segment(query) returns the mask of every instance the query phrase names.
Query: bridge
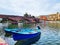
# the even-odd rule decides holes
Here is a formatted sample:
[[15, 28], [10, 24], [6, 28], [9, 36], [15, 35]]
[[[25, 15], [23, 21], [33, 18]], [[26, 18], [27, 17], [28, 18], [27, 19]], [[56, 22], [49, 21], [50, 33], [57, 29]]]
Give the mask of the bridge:
[[18, 21], [25, 20], [27, 22], [34, 23], [35, 22], [39, 22], [39, 19], [38, 18], [30, 17], [19, 16], [9, 15], [0, 14], [0, 18], [2, 18], [4, 20], [8, 20], [15, 21], [20, 22]]

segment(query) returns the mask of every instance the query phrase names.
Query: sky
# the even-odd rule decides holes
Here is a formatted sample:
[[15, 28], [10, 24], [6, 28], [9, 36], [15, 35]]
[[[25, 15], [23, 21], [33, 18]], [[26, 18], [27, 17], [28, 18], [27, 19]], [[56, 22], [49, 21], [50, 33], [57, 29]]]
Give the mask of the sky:
[[26, 13], [33, 15], [33, 16], [46, 15], [58, 12], [60, 12], [60, 0], [0, 0], [0, 14], [14, 15], [17, 15], [22, 16]]

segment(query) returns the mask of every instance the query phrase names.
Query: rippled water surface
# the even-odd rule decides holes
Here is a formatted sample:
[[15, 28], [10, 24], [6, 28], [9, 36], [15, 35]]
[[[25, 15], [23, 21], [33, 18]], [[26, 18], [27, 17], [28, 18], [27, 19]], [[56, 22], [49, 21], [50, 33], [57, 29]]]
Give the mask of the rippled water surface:
[[[51, 27], [45, 26], [45, 27], [41, 27], [41, 38], [39, 39], [39, 41], [34, 44], [31, 45], [60, 45], [60, 29], [56, 29], [56, 28], [50, 28]], [[8, 42], [9, 45], [14, 45], [16, 41], [13, 40], [12, 38], [5, 38], [6, 42]], [[2, 33], [2, 35], [0, 35], [0, 37], [4, 38], [3, 34], [4, 35], [4, 33]], [[1, 29], [0, 29], [1, 30]], [[1, 34], [1, 33], [0, 34]]]
[[37, 42], [35, 42], [37, 43], [32, 45], [60, 45], [60, 30], [58, 29], [50, 28], [46, 26], [47, 27], [42, 28], [41, 31], [41, 37], [39, 41]]

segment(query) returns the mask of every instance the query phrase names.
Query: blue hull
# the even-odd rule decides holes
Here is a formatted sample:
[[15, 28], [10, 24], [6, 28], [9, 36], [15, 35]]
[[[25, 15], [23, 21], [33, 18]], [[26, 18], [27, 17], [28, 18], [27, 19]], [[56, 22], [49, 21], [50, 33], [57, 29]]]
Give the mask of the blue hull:
[[40, 38], [41, 33], [39, 33], [39, 34], [33, 37], [28, 39], [22, 40], [22, 43], [20, 43], [21, 41], [20, 40], [16, 42], [16, 45], [30, 45], [36, 43]]
[[36, 37], [37, 35], [41, 34], [39, 31], [38, 33], [32, 34], [15, 34], [17, 33], [13, 34], [13, 39], [16, 40], [24, 40]]

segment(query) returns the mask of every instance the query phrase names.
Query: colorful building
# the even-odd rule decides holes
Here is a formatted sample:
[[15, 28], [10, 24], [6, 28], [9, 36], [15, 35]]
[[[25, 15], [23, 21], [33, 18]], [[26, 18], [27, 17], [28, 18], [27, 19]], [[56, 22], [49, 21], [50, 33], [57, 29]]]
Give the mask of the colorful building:
[[39, 16], [41, 17], [38, 19], [43, 20], [47, 21], [47, 16]]
[[55, 14], [49, 14], [47, 17], [48, 21], [55, 21], [60, 20], [60, 13], [58, 12]]

